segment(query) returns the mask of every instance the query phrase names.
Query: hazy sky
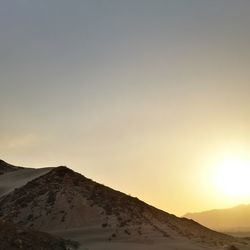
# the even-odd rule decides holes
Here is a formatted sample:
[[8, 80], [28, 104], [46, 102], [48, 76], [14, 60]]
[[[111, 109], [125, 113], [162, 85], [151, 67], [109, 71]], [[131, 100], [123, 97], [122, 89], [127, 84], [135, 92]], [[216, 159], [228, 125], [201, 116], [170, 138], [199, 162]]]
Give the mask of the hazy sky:
[[250, 148], [250, 0], [244, 0], [70, 0], [0, 0], [0, 153], [0, 158], [14, 164], [30, 166], [49, 166], [66, 165], [91, 178], [142, 199], [169, 212], [181, 215], [186, 212], [230, 206], [238, 203], [250, 201], [250, 195], [240, 200], [230, 199], [217, 192], [212, 182], [214, 162], [224, 154], [248, 154]]

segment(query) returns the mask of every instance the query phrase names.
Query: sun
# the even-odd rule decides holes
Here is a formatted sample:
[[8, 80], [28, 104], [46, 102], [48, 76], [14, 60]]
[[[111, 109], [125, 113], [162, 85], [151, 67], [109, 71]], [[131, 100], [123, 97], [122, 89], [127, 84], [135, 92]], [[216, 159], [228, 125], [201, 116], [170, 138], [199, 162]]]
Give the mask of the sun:
[[242, 159], [238, 157], [234, 157], [230, 156], [231, 157], [227, 157], [219, 162], [216, 166], [215, 171], [215, 184], [219, 190], [228, 196], [240, 198], [250, 194], [250, 161], [246, 159]]

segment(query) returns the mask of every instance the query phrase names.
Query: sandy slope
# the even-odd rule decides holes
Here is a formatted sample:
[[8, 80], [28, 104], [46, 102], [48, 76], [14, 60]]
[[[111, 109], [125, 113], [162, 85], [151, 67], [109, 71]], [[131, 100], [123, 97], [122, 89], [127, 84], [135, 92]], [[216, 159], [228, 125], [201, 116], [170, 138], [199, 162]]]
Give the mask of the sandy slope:
[[18, 188], [24, 185], [31, 180], [36, 178], [49, 172], [52, 168], [44, 168], [38, 169], [28, 168], [24, 168], [16, 171], [6, 173], [2, 175], [0, 175], [0, 197], [12, 191], [16, 188]]
[[232, 245], [236, 246], [240, 250], [248, 250], [250, 249], [249, 245], [244, 245], [246, 244], [228, 242], [228, 243], [221, 246], [215, 245], [211, 242], [207, 241], [206, 243], [202, 242], [198, 239], [190, 239], [182, 237], [169, 238], [167, 239], [163, 237], [156, 236], [153, 232], [147, 234], [140, 238], [132, 236], [117, 239], [107, 240], [107, 237], [111, 231], [104, 233], [100, 229], [96, 228], [92, 228], [86, 229], [79, 229], [69, 230], [53, 233], [58, 236], [71, 239], [77, 241], [81, 243], [79, 250], [229, 250]]

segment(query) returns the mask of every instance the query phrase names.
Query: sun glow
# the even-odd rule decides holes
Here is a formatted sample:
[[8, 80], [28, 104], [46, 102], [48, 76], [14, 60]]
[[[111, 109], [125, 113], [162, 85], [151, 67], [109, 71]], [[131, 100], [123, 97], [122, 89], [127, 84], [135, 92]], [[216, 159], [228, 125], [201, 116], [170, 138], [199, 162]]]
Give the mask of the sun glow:
[[231, 197], [240, 198], [250, 195], [250, 161], [246, 159], [242, 159], [238, 157], [227, 157], [221, 161], [216, 165], [215, 172], [215, 184], [218, 190], [222, 192], [226, 195]]

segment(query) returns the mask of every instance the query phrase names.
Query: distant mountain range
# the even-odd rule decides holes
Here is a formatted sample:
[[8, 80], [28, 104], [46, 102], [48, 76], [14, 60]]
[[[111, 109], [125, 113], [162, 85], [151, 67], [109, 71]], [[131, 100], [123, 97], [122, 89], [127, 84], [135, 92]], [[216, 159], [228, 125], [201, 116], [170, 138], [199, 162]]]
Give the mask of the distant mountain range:
[[216, 249], [229, 249], [230, 246], [235, 245], [240, 249], [250, 249], [247, 240], [238, 239], [228, 235], [216, 232], [205, 227], [192, 220], [185, 218], [180, 218], [149, 205], [140, 200], [95, 182], [72, 170], [63, 166], [52, 168], [33, 169], [16, 167], [0, 160], [0, 172], [4, 173], [0, 177], [0, 220], [17, 227], [21, 227], [31, 230], [37, 230], [46, 232], [58, 237], [62, 237], [78, 241], [86, 248], [99, 250], [128, 249], [148, 249], [152, 250], [171, 249], [189, 250]]
[[185, 215], [184, 216], [184, 217], [192, 219], [202, 224], [203, 225], [218, 231], [246, 231], [250, 232], [250, 205], [240, 205], [232, 208], [220, 209], [211, 210], [198, 213], [189, 213]]

